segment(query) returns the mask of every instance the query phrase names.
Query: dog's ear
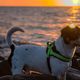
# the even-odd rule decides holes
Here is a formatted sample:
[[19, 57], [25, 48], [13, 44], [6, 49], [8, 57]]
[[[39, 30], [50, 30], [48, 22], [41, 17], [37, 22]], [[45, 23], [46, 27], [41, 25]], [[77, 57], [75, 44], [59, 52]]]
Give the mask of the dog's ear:
[[69, 44], [70, 39], [69, 41], [69, 36], [68, 36], [70, 31], [69, 30], [69, 26], [67, 26], [61, 30], [61, 36], [66, 44]]

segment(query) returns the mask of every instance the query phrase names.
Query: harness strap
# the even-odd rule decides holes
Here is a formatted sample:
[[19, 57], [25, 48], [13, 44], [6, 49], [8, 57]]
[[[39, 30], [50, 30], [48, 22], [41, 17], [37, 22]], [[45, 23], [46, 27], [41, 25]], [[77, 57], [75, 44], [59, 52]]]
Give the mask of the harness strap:
[[72, 59], [70, 58], [65, 56], [59, 53], [56, 53], [56, 52], [52, 50], [53, 44], [47, 43], [48, 47], [47, 50], [48, 48], [47, 52], [47, 56], [50, 57], [51, 56], [55, 57], [60, 60], [64, 62], [68, 62]]
[[47, 62], [48, 68], [50, 73], [52, 73], [52, 72], [50, 64], [50, 57], [47, 57]]
[[[50, 64], [50, 58], [51, 56], [55, 57], [60, 60], [64, 62], [68, 62], [72, 59], [70, 58], [65, 56], [59, 53], [56, 49], [55, 42], [52, 43], [48, 42], [47, 43], [47, 47], [46, 51], [47, 57], [47, 62], [48, 68], [50, 73], [52, 73], [52, 72]], [[52, 49], [53, 48], [55, 49]]]

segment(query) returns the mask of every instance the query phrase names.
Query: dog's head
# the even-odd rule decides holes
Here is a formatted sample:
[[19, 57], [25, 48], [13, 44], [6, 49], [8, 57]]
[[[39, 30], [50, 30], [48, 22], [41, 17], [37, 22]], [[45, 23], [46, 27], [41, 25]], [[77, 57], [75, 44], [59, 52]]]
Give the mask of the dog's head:
[[80, 28], [77, 26], [72, 27], [68, 26], [67, 26], [61, 30], [61, 36], [66, 44], [73, 44], [75, 46], [80, 46]]

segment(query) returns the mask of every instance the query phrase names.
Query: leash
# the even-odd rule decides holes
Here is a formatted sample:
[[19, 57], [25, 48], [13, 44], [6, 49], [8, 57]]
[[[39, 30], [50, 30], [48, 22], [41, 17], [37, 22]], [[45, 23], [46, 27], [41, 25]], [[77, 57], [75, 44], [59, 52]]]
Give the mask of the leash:
[[47, 42], [47, 47], [46, 51], [47, 57], [47, 62], [48, 68], [50, 73], [52, 73], [50, 63], [50, 57], [54, 57], [64, 62], [68, 62], [71, 61], [72, 58], [67, 57], [61, 54], [59, 54], [61, 53], [56, 50], [55, 42]]

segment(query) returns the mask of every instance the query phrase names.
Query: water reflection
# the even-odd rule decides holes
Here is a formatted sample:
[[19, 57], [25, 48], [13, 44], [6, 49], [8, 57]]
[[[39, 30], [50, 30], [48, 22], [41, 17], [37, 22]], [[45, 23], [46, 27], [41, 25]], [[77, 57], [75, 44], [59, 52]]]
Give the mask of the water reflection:
[[79, 11], [80, 7], [78, 6], [73, 6], [70, 10], [70, 16], [71, 14], [70, 18], [66, 19], [69, 21], [71, 22], [69, 23], [76, 23], [74, 24], [78, 25], [77, 22], [79, 21], [78, 18], [79, 16], [80, 18], [79, 13]]
[[78, 7], [51, 7], [53, 8], [44, 7], [46, 8], [42, 7], [44, 8], [30, 7], [32, 8], [28, 7], [12, 7], [14, 8], [8, 7], [0, 7], [0, 34], [6, 36], [6, 34], [9, 28], [12, 27], [16, 26], [21, 27], [23, 27], [25, 29], [25, 33], [19, 33], [19, 32], [15, 34], [14, 34], [13, 38], [14, 38], [18, 41], [22, 41], [20, 40], [27, 42], [31, 42], [33, 43], [45, 45], [45, 41], [46, 42], [49, 40], [54, 40], [58, 38], [60, 34], [60, 30], [68, 24], [70, 24], [72, 22], [78, 24], [76, 25], [80, 25], [80, 14], [79, 16], [80, 12], [80, 8]]

